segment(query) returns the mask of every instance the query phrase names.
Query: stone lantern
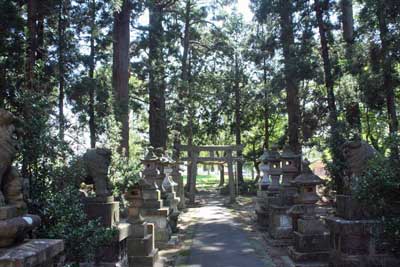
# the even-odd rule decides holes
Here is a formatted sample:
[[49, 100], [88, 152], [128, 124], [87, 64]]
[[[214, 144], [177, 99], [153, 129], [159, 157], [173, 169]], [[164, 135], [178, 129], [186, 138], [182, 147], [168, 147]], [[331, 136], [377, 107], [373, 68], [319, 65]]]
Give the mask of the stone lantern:
[[266, 191], [268, 188], [270, 184], [269, 173], [269, 167], [268, 163], [269, 151], [266, 149], [264, 149], [264, 153], [260, 156], [258, 160], [260, 163], [260, 170], [261, 170], [263, 174], [262, 178], [259, 183], [259, 190], [264, 191]]
[[309, 167], [309, 163], [306, 159], [302, 167], [302, 171], [300, 175], [296, 177], [292, 183], [298, 188], [298, 194], [295, 200], [297, 204], [314, 204], [318, 202], [319, 198], [317, 194], [317, 186], [324, 183], [322, 179], [318, 176], [313, 173]]
[[283, 150], [282, 155], [281, 153], [282, 165], [282, 181], [281, 185], [284, 186], [289, 186], [291, 185], [291, 181], [299, 174], [300, 167], [300, 163], [301, 155], [296, 155], [291, 149], [288, 145], [286, 145]]
[[154, 153], [154, 148], [150, 146], [146, 155], [141, 161], [144, 167], [144, 169], [142, 173], [145, 180], [157, 189], [158, 189], [158, 186], [156, 180], [160, 174], [158, 167], [160, 163], [159, 159]]
[[298, 193], [295, 199], [296, 204], [288, 212], [292, 217], [294, 241], [293, 246], [288, 246], [288, 251], [289, 257], [286, 256], [282, 258], [286, 266], [314, 266], [329, 267], [328, 261], [330, 257], [330, 233], [325, 224], [318, 213], [319, 209], [317, 204], [319, 197], [316, 192], [317, 185], [323, 184], [323, 180], [311, 171], [308, 160], [302, 163], [302, 170], [300, 175], [295, 178], [292, 182], [298, 189]]
[[271, 183], [269, 186], [268, 191], [278, 191], [280, 186], [279, 184], [280, 178], [282, 172], [281, 165], [281, 159], [280, 154], [278, 151], [278, 147], [276, 146], [272, 146], [272, 148], [267, 158], [268, 165], [269, 169], [269, 173], [271, 178]]

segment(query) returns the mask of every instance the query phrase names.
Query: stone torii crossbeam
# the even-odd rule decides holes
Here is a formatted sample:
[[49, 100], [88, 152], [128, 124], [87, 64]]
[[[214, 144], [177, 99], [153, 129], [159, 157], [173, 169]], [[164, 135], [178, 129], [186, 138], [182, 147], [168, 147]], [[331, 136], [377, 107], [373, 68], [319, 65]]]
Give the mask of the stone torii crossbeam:
[[[185, 145], [177, 144], [176, 149], [180, 152], [187, 152], [189, 156], [181, 158], [181, 161], [187, 161], [188, 165], [191, 170], [190, 174], [192, 174], [188, 177], [189, 187], [189, 199], [190, 203], [194, 203], [195, 201], [196, 175], [197, 177], [197, 164], [207, 162], [226, 162], [228, 166], [229, 185], [230, 199], [231, 203], [235, 202], [236, 197], [235, 182], [233, 170], [234, 161], [235, 162], [244, 160], [240, 157], [234, 156], [234, 151], [236, 151], [236, 155], [243, 151], [244, 145], [207, 146], [203, 146]], [[209, 152], [209, 157], [201, 157], [200, 154], [202, 152]], [[224, 156], [218, 156], [218, 153], [214, 152], [223, 152]]]

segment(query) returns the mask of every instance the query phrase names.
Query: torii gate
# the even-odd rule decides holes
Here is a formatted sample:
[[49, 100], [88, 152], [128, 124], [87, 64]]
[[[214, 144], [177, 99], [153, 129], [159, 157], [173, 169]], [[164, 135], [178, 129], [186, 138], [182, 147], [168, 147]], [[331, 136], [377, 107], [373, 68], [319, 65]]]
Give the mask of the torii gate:
[[[236, 155], [243, 150], [244, 146], [242, 145], [211, 146], [203, 146], [183, 145], [177, 144], [176, 147], [179, 152], [185, 151], [188, 152], [189, 157], [184, 157], [180, 160], [187, 161], [191, 169], [191, 177], [188, 177], [190, 186], [189, 191], [189, 199], [190, 203], [194, 203], [195, 201], [196, 175], [197, 177], [197, 164], [204, 162], [226, 162], [228, 166], [229, 185], [230, 199], [231, 203], [235, 202], [236, 197], [235, 182], [233, 170], [234, 161], [235, 162], [244, 160], [243, 159], [234, 155], [233, 152], [236, 151]], [[201, 151], [209, 152], [209, 157], [200, 157], [200, 153]], [[219, 151], [224, 152], [225, 156], [214, 156]]]

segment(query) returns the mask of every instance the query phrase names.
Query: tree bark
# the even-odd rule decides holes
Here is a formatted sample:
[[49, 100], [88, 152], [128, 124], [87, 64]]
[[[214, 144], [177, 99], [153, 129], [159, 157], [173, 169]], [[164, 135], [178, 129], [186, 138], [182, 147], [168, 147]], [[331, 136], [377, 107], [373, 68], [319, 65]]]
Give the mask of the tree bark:
[[64, 38], [65, 30], [66, 26], [63, 18], [64, 16], [64, 1], [60, 1], [58, 21], [58, 42], [59, 40], [58, 49], [58, 60], [59, 82], [59, 97], [58, 101], [59, 111], [59, 137], [62, 142], [64, 139], [65, 125], [64, 104], [64, 96], [65, 98], [64, 85], [65, 84], [64, 75], [64, 46], [65, 41]]
[[116, 119], [121, 125], [121, 136], [119, 152], [125, 156], [129, 156], [129, 94], [128, 90], [129, 74], [129, 53], [130, 31], [129, 32], [130, 24], [130, 16], [131, 8], [129, 0], [124, 0], [122, 7], [119, 13], [117, 11], [114, 15], [114, 28], [113, 61], [113, 82], [115, 101], [115, 111]]
[[352, 0], [343, 0], [341, 1], [342, 15], [343, 33], [343, 37], [345, 41], [349, 44], [352, 44], [354, 40], [354, 24], [353, 11], [353, 7]]
[[270, 148], [269, 147], [269, 140], [270, 136], [269, 127], [269, 102], [268, 98], [267, 79], [267, 72], [266, 63], [266, 59], [264, 56], [263, 61], [263, 74], [264, 94], [264, 142], [263, 147], [266, 149]]
[[288, 125], [289, 144], [292, 150], [296, 153], [301, 153], [301, 146], [299, 140], [300, 118], [300, 114], [299, 95], [296, 58], [294, 44], [294, 40], [292, 12], [292, 1], [286, 0], [280, 0], [280, 11], [281, 41], [283, 47], [284, 67], [285, 81], [286, 85], [287, 99]]
[[96, 133], [95, 110], [95, 101], [94, 74], [96, 62], [95, 61], [95, 27], [96, 5], [96, 0], [92, 0], [91, 6], [91, 10], [90, 15], [91, 19], [90, 26], [91, 24], [90, 41], [90, 47], [89, 70], [89, 77], [91, 80], [91, 88], [89, 88], [89, 106], [88, 108], [89, 122], [90, 140], [91, 148], [96, 148]]
[[153, 147], [161, 147], [166, 148], [167, 134], [166, 107], [165, 109], [165, 89], [166, 87], [164, 79], [165, 72], [162, 48], [163, 46], [163, 6], [156, 1], [152, 0], [149, 6], [150, 23], [149, 42], [149, 99], [150, 103], [149, 112], [150, 142]]
[[[338, 122], [336, 104], [334, 90], [334, 79], [333, 79], [331, 62], [329, 52], [329, 47], [327, 35], [327, 26], [324, 21], [324, 11], [321, 5], [320, 0], [315, 0], [315, 9], [317, 20], [320, 37], [321, 49], [321, 56], [323, 60], [325, 81], [325, 85], [327, 90], [327, 98], [329, 114], [329, 122], [331, 130], [331, 135], [330, 148], [332, 156], [333, 163], [338, 166], [340, 166], [340, 163], [343, 159], [342, 152], [340, 148], [342, 143], [337, 123]], [[333, 179], [334, 179], [337, 192], [342, 192], [343, 186], [343, 182], [341, 173], [332, 173]]]
[[219, 167], [220, 174], [220, 178], [219, 187], [223, 187], [225, 183], [225, 176], [224, 172], [225, 172], [224, 164], [220, 164]]
[[28, 28], [27, 52], [26, 65], [26, 88], [29, 90], [35, 90], [34, 77], [34, 68], [36, 60], [37, 42], [37, 0], [28, 0], [27, 4]]
[[[241, 145], [241, 104], [240, 100], [241, 96], [240, 89], [240, 76], [241, 78], [240, 71], [238, 55], [236, 53], [235, 55], [235, 69], [234, 73], [235, 77], [234, 89], [235, 95], [235, 133], [236, 145]], [[238, 183], [241, 184], [244, 182], [243, 175], [243, 165], [241, 161], [237, 161], [237, 175]], [[242, 156], [242, 151], [238, 151], [237, 154], [238, 158]]]
[[[381, 44], [382, 63], [383, 77], [383, 87], [386, 92], [386, 102], [387, 108], [389, 129], [391, 137], [396, 137], [398, 133], [398, 120], [396, 112], [395, 93], [395, 87], [393, 75], [394, 71], [392, 57], [390, 54], [390, 42], [389, 31], [386, 19], [387, 15], [387, 8], [385, 1], [379, 0], [377, 8], [377, 14], [380, 34]], [[393, 159], [399, 159], [399, 149], [395, 141], [391, 146], [391, 155]]]

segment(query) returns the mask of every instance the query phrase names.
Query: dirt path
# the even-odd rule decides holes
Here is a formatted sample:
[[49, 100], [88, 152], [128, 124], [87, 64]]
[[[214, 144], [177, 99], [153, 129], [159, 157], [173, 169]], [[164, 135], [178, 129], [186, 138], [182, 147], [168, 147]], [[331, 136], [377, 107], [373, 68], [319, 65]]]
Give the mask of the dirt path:
[[[183, 214], [181, 219], [186, 238], [185, 244], [186, 248], [180, 254], [177, 266], [184, 267], [277, 267], [273, 260], [268, 254], [265, 246], [260, 235], [251, 227], [251, 211], [247, 211], [243, 208], [245, 204], [230, 206], [225, 204], [225, 199], [217, 194], [210, 192], [204, 192], [198, 196], [200, 205], [189, 208], [187, 212]], [[252, 207], [250, 198], [243, 198], [238, 201], [248, 201]]]

